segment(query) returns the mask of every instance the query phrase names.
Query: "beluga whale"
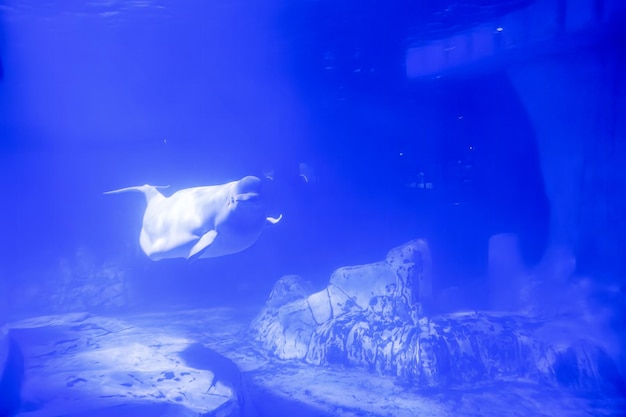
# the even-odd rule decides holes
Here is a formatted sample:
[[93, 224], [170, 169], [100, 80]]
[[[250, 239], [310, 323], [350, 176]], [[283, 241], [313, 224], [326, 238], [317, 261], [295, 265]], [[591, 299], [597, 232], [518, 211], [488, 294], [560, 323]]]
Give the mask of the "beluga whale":
[[143, 193], [147, 203], [139, 240], [141, 248], [150, 259], [155, 261], [172, 258], [185, 258], [189, 260], [222, 256], [239, 252], [248, 248], [257, 240], [266, 225], [278, 223], [282, 217], [266, 217], [261, 191], [262, 180], [254, 176], [247, 176], [239, 180], [219, 185], [194, 187], [182, 189], [167, 197], [160, 192], [157, 186], [148, 185], [134, 186], [106, 192], [103, 194], [112, 194], [130, 191], [138, 191]]

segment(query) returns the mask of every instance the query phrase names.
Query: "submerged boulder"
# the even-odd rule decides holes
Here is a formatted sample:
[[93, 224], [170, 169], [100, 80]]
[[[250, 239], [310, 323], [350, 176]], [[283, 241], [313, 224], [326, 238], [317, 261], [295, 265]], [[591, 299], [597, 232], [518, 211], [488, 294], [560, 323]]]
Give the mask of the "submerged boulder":
[[97, 256], [95, 251], [85, 247], [79, 247], [72, 253], [59, 259], [56, 263], [44, 266], [35, 264], [21, 272], [16, 278], [13, 286], [7, 286], [7, 310], [24, 314], [53, 314], [89, 311], [96, 313], [120, 311], [132, 306], [133, 294], [129, 271], [128, 262], [121, 260], [105, 260]]
[[[427, 244], [422, 240], [416, 240], [390, 251], [385, 260], [367, 265], [339, 268], [332, 275], [328, 286], [320, 291], [312, 294], [306, 289], [310, 286], [299, 276], [287, 276], [280, 279], [275, 285], [265, 307], [251, 325], [251, 331], [256, 340], [260, 341], [264, 348], [283, 359], [303, 359], [310, 356], [310, 345], [315, 332], [319, 332], [322, 327], [337, 320], [341, 321], [356, 313], [362, 313], [375, 316], [377, 321], [384, 322], [394, 321], [416, 323], [421, 313], [422, 299], [430, 298], [431, 284], [431, 263]], [[294, 290], [291, 295], [284, 295], [286, 287]]]
[[520, 313], [472, 312], [427, 316], [421, 306], [431, 297], [431, 263], [427, 244], [420, 239], [391, 250], [384, 261], [365, 265], [340, 268], [333, 273], [327, 287], [318, 292], [306, 295], [303, 289], [307, 287], [299, 277], [285, 277], [278, 281], [272, 294], [287, 287], [296, 289], [291, 297], [282, 294], [283, 305], [273, 296], [252, 323], [250, 329], [252, 335], [268, 353], [281, 359], [298, 359], [314, 365], [338, 364], [363, 367], [380, 374], [394, 376], [411, 385], [422, 386], [443, 386], [476, 382], [521, 379], [584, 390], [603, 389], [616, 381], [615, 364], [602, 348], [577, 336], [556, 345], [536, 335], [537, 330], [545, 326], [545, 320]]

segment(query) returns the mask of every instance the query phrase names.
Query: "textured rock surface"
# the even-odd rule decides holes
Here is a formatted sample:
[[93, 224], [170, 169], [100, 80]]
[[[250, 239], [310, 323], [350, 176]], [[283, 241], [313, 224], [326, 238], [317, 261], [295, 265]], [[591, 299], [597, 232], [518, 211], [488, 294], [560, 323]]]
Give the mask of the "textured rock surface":
[[49, 316], [26, 320], [11, 324], [13, 334], [24, 350], [27, 365], [25, 384], [22, 390], [28, 416], [41, 416], [90, 415], [107, 410], [114, 415], [240, 416], [237, 395], [233, 388], [216, 377], [217, 373], [208, 366], [198, 368], [184, 361], [180, 354], [189, 346], [190, 340], [154, 329], [147, 331], [121, 320], [84, 314], [72, 314], [63, 316]]
[[[265, 307], [251, 325], [252, 335], [269, 351], [283, 359], [305, 359], [314, 362], [321, 362], [309, 356], [312, 338], [324, 328], [337, 320], [343, 322], [357, 312], [365, 312], [376, 317], [382, 323], [395, 322], [416, 323], [421, 312], [422, 301], [431, 298], [431, 268], [430, 255], [426, 243], [421, 240], [416, 240], [390, 251], [384, 261], [361, 266], [339, 268], [332, 274], [329, 285], [321, 291], [311, 294], [306, 292], [307, 284], [297, 276], [282, 277], [277, 283]], [[281, 296], [286, 302], [280, 304], [273, 294], [282, 293], [284, 288], [295, 288], [292, 299], [288, 300]]]
[[60, 258], [56, 264], [46, 268], [36, 263], [21, 271], [14, 287], [7, 286], [8, 296], [8, 312], [27, 314], [52, 314], [85, 311], [100, 313], [127, 308], [131, 303], [132, 292], [124, 262], [117, 261], [104, 261], [96, 257], [94, 252], [84, 247], [80, 247], [70, 256]]
[[[24, 391], [25, 406], [19, 417], [48, 416], [62, 417], [149, 416], [173, 417], [206, 415], [215, 416], [275, 417], [280, 416], [325, 417], [383, 416], [406, 417], [422, 416], [435, 417], [500, 417], [506, 415], [533, 417], [564, 416], [573, 417], [620, 416], [625, 404], [622, 400], [606, 396], [598, 397], [577, 396], [568, 390], [520, 380], [494, 383], [474, 383], [459, 387], [421, 390], [407, 384], [398, 384], [395, 379], [355, 367], [310, 365], [303, 361], [283, 361], [269, 358], [257, 350], [245, 333], [252, 315], [238, 309], [210, 309], [149, 313], [125, 316], [123, 320], [87, 315], [72, 315], [40, 317], [12, 324], [26, 353], [27, 381]], [[240, 385], [246, 400], [239, 410], [226, 407], [231, 401], [229, 395], [235, 385]], [[211, 412], [204, 412], [214, 400], [223, 400], [224, 406]], [[196, 356], [207, 348], [214, 352], [209, 356]], [[207, 385], [216, 377], [215, 388], [207, 392]], [[217, 363], [212, 359], [216, 354], [224, 356]], [[215, 372], [204, 370], [209, 363]]]
[[[357, 267], [342, 268], [333, 273], [328, 288], [305, 297], [300, 291], [296, 298], [279, 307], [272, 301], [251, 324], [251, 333], [269, 353], [283, 359], [301, 359], [310, 364], [321, 365], [337, 364], [363, 367], [379, 374], [396, 376], [406, 383], [422, 387], [437, 387], [490, 381], [524, 379], [582, 390], [603, 390], [615, 383], [617, 376], [615, 363], [601, 346], [573, 332], [556, 343], [536, 335], [537, 330], [548, 327], [547, 321], [520, 314], [475, 312], [443, 315], [430, 317], [423, 315], [420, 309], [420, 290], [429, 286], [420, 285], [427, 264], [427, 248], [423, 242], [415, 241], [390, 251], [386, 261]], [[280, 280], [278, 286], [285, 287]]]

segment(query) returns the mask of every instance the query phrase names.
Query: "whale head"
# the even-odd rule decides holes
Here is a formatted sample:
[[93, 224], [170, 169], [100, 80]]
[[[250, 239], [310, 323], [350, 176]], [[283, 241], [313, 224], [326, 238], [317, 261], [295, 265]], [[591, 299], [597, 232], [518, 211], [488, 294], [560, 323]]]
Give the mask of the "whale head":
[[265, 221], [265, 209], [261, 192], [262, 182], [258, 177], [252, 176], [247, 176], [236, 182], [231, 192], [227, 206], [227, 220], [223, 226], [224, 228], [242, 230], [247, 229], [255, 233], [260, 232], [260, 227]]
[[257, 202], [261, 197], [261, 191], [262, 181], [258, 177], [252, 176], [246, 176], [237, 182], [234, 188], [233, 194], [231, 198], [231, 203], [236, 203], [234, 204], [249, 202]]

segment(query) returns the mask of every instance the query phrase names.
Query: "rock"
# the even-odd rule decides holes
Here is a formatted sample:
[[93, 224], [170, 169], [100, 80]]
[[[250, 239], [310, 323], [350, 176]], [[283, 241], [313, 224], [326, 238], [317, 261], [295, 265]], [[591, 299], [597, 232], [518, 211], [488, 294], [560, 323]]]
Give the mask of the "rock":
[[[376, 315], [383, 321], [391, 321], [396, 320], [414, 322], [418, 319], [421, 309], [421, 300], [429, 298], [431, 293], [430, 256], [426, 242], [422, 240], [416, 240], [391, 250], [384, 261], [361, 266], [339, 268], [332, 274], [329, 285], [321, 291], [310, 295], [306, 292], [309, 287], [301, 278], [294, 276], [283, 277], [277, 282], [263, 310], [254, 320], [251, 325], [251, 333], [256, 340], [260, 341], [265, 349], [283, 359], [303, 359], [308, 356], [310, 361], [317, 361], [309, 353], [310, 339], [318, 327], [354, 312], [367, 312]], [[285, 294], [286, 289], [295, 289], [291, 296]]]
[[521, 305], [522, 291], [528, 284], [525, 280], [528, 275], [525, 270], [520, 249], [519, 237], [515, 234], [511, 233], [499, 233], [489, 238], [488, 249], [488, 273], [490, 304], [490, 309], [501, 311], [516, 311], [520, 309]]
[[292, 301], [305, 298], [311, 293], [311, 285], [307, 282], [297, 275], [288, 275], [281, 278], [275, 285], [267, 301], [267, 307], [272, 310], [274, 310]]
[[310, 284], [297, 275], [289, 275], [281, 278], [274, 286], [264, 308], [251, 324], [251, 332], [257, 340], [263, 341], [263, 345], [266, 350], [279, 353], [279, 357], [287, 359], [301, 358], [305, 356], [310, 334], [310, 329], [316, 324], [305, 297], [310, 293]]
[[[422, 310], [421, 302], [431, 297], [431, 262], [429, 248], [424, 240], [415, 240], [391, 250], [384, 261], [361, 266], [339, 268], [332, 274], [328, 288], [331, 304], [340, 309], [335, 311], [345, 312], [355, 307], [362, 309], [367, 309], [380, 303], [393, 302], [395, 308], [393, 313], [397, 315], [402, 319], [410, 319], [415, 320]], [[355, 305], [345, 304], [342, 294], [346, 295]], [[412, 316], [409, 312], [416, 313]], [[340, 296], [335, 299], [334, 295]]]
[[[384, 261], [366, 265], [340, 268], [333, 273], [326, 288], [304, 298], [302, 292], [282, 306], [268, 305], [253, 321], [250, 329], [253, 336], [268, 353], [281, 359], [298, 359], [313, 365], [335, 364], [362, 367], [383, 375], [395, 376], [405, 383], [415, 386], [439, 387], [469, 383], [490, 382], [522, 378], [558, 386], [574, 385], [588, 390], [604, 388], [615, 381], [616, 365], [603, 347], [590, 341], [581, 344], [579, 335], [573, 333], [557, 343], [537, 336], [538, 330], [548, 326], [546, 322], [526, 314], [474, 312], [465, 312], [428, 317], [422, 312], [422, 301], [430, 297], [430, 256], [425, 242], [418, 240], [391, 250]], [[576, 383], [563, 377], [568, 371], [577, 377]]]
[[33, 266], [32, 270], [23, 271], [13, 287], [7, 285], [7, 291], [11, 294], [7, 297], [9, 302], [8, 309], [14, 314], [18, 312], [29, 315], [36, 314], [54, 314], [87, 311], [97, 313], [117, 311], [127, 308], [131, 305], [131, 287], [127, 267], [123, 266], [124, 262], [98, 259], [93, 252], [84, 247], [80, 247], [70, 256], [60, 258], [56, 264], [48, 268], [42, 268], [38, 265]]
[[[412, 385], [400, 384], [393, 378], [367, 371], [365, 367], [320, 367], [301, 361], [285, 362], [260, 353], [246, 333], [251, 315], [241, 315], [241, 308], [215, 308], [210, 309], [127, 314], [123, 320], [80, 314], [40, 317], [12, 324], [14, 335], [24, 348], [26, 367], [24, 417], [178, 416], [244, 417], [289, 415], [327, 417], [382, 416], [407, 417], [415, 416], [462, 417], [476, 416], [478, 409], [483, 417], [510, 415], [512, 403], [518, 415], [537, 417], [549, 415], [575, 417], [587, 417], [592, 415], [617, 416], [623, 408], [622, 397], [578, 395], [570, 390], [518, 378], [436, 390], [418, 390]], [[245, 404], [236, 404], [233, 397], [220, 397], [225, 405], [210, 411], [208, 404], [215, 399], [201, 396], [211, 394], [228, 396], [241, 382], [245, 395]], [[576, 372], [571, 358], [578, 357], [562, 349], [553, 351], [560, 356], [559, 377], [566, 380]], [[413, 331], [401, 334], [400, 339], [417, 340]], [[351, 337], [358, 338], [364, 327], [356, 327]], [[207, 383], [216, 385], [207, 394]], [[145, 397], [135, 397], [142, 389]]]
[[[184, 353], [192, 344], [190, 340], [153, 329], [145, 330], [120, 320], [81, 313], [58, 316], [44, 316], [11, 324], [12, 332], [23, 347], [27, 365], [23, 396], [32, 407], [33, 416], [67, 415], [82, 416], [113, 409], [117, 415], [161, 415], [238, 417], [241, 409], [236, 386], [219, 372], [211, 369], [211, 361], [204, 360], [201, 366], [184, 360]], [[221, 369], [219, 363], [214, 365]]]
[[76, 252], [74, 257], [61, 260], [59, 264], [59, 275], [61, 281], [52, 293], [52, 299], [54, 306], [53, 312], [71, 312], [87, 310], [97, 312], [117, 309], [128, 306], [127, 278], [124, 269], [117, 264], [110, 262], [99, 262], [88, 249], [81, 247]]

